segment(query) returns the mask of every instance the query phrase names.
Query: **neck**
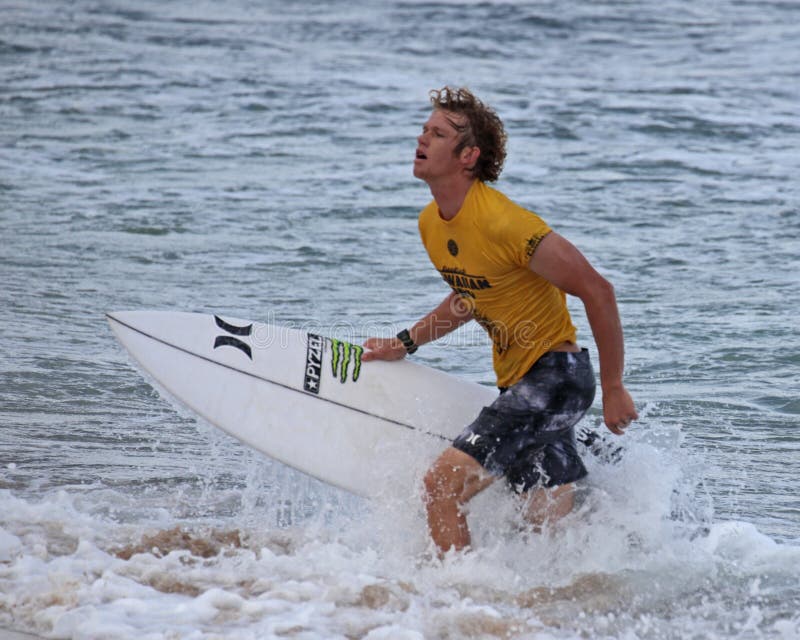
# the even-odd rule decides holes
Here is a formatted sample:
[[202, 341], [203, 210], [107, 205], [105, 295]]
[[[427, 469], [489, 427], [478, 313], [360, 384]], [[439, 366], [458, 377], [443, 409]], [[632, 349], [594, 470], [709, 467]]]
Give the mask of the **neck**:
[[441, 217], [446, 220], [450, 220], [456, 216], [461, 208], [468, 192], [474, 182], [474, 178], [470, 177], [462, 180], [450, 181], [444, 184], [429, 184], [432, 195], [437, 204]]

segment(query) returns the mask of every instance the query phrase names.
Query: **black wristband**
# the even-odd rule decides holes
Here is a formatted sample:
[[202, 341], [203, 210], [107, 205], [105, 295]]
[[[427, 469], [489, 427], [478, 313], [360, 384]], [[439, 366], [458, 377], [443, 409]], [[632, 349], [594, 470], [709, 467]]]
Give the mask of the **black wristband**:
[[396, 336], [402, 343], [406, 350], [409, 355], [414, 353], [417, 351], [418, 347], [411, 338], [408, 330], [406, 328], [400, 332]]

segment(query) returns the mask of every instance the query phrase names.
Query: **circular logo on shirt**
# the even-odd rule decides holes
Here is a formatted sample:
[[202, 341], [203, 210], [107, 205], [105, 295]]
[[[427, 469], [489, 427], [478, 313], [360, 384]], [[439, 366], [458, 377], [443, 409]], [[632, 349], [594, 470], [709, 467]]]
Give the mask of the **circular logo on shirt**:
[[450, 254], [455, 257], [458, 253], [459, 252], [459, 248], [457, 244], [453, 239], [449, 239], [447, 243], [447, 247]]

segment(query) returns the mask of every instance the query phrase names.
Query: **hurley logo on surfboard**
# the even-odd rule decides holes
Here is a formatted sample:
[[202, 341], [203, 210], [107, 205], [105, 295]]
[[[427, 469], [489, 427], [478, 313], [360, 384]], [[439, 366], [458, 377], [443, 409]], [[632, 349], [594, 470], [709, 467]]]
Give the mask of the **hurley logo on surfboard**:
[[309, 333], [307, 337], [307, 351], [304, 381], [304, 390], [311, 393], [318, 394], [320, 389], [326, 343], [330, 343], [331, 349], [331, 375], [343, 384], [351, 380], [356, 383], [360, 375], [362, 361], [363, 347], [348, 342], [335, 339], [331, 339]]
[[217, 326], [229, 335], [220, 335], [215, 338], [214, 349], [224, 346], [228, 346], [233, 347], [239, 350], [252, 360], [252, 351], [249, 345], [236, 336], [246, 337], [252, 334], [253, 325], [239, 326], [228, 323], [215, 314], [214, 319]]

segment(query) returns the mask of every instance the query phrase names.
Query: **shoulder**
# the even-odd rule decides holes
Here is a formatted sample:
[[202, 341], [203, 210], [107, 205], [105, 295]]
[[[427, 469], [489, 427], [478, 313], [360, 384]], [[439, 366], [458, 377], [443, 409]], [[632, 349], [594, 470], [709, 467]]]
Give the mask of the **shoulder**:
[[550, 231], [547, 223], [536, 213], [520, 205], [499, 190], [482, 183], [482, 187], [477, 194], [482, 201], [479, 218], [485, 231], [490, 234], [527, 233], [537, 229], [543, 233]]
[[428, 223], [433, 219], [438, 217], [438, 208], [435, 200], [431, 200], [420, 212], [418, 218], [419, 224]]
[[429, 217], [431, 214], [436, 212], [437, 208], [436, 201], [432, 200], [420, 211], [419, 218], [421, 219], [424, 217]]
[[434, 199], [422, 209], [418, 217], [418, 225], [419, 231], [424, 240], [426, 233], [432, 226], [438, 218], [438, 208]]

